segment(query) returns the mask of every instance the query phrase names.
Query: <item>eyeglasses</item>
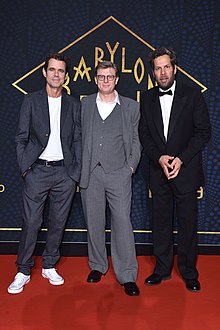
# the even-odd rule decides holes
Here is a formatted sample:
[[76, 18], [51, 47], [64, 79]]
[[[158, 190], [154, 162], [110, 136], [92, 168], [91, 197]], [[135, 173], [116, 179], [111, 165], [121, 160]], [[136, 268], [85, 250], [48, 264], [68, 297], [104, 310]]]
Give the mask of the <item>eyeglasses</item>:
[[97, 75], [97, 79], [100, 81], [105, 81], [105, 80], [109, 81], [113, 81], [114, 80], [116, 76], [114, 75], [106, 75], [108, 76], [102, 75]]

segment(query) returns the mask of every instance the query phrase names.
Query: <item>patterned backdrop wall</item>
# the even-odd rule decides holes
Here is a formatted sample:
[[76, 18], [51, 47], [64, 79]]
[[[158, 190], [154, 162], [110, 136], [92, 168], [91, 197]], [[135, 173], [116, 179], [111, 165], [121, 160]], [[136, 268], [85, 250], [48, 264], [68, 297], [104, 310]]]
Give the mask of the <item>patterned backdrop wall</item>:
[[[198, 236], [200, 245], [220, 245], [220, 209], [219, 205], [220, 193], [220, 117], [219, 113], [220, 105], [220, 73], [219, 69], [220, 47], [220, 10], [219, 1], [173, 0], [108, 1], [68, 0], [64, 1], [52, 0], [1, 0], [0, 22], [1, 28], [0, 50], [1, 54], [0, 115], [0, 242], [14, 242], [19, 240], [22, 222], [21, 188], [22, 184], [16, 160], [14, 139], [17, 119], [24, 94], [40, 89], [45, 85], [41, 72], [44, 59], [52, 51], [62, 51], [71, 58], [71, 68], [69, 78], [65, 86], [66, 92], [79, 98], [97, 91], [93, 79], [95, 66], [102, 59], [112, 60], [120, 65], [121, 75], [118, 90], [122, 95], [129, 96], [140, 101], [141, 93], [155, 85], [146, 56], [150, 50], [160, 46], [172, 47], [178, 54], [178, 78], [190, 84], [198, 86], [203, 93], [209, 108], [212, 127], [212, 139], [203, 151], [203, 161], [207, 185], [198, 191]], [[151, 233], [151, 200], [148, 188], [143, 179], [143, 168], [147, 174], [147, 159], [143, 157], [133, 181], [132, 222], [137, 244], [150, 244], [152, 240]], [[80, 192], [76, 193], [64, 236], [63, 242], [86, 242], [86, 230], [81, 205]], [[44, 240], [47, 226], [47, 207], [44, 221], [38, 240]], [[110, 220], [107, 208], [108, 219], [106, 229], [108, 241], [110, 239]]]

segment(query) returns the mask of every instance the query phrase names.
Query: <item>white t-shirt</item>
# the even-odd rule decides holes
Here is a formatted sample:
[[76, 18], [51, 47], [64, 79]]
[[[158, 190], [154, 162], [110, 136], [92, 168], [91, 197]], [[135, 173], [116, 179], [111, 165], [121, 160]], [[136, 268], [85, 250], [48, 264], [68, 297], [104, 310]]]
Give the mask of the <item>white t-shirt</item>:
[[43, 153], [41, 154], [39, 158], [44, 160], [51, 161], [56, 161], [64, 159], [63, 155], [60, 136], [60, 128], [61, 106], [61, 96], [57, 98], [53, 98], [48, 96], [49, 111], [50, 123], [50, 134], [49, 138], [48, 143]]

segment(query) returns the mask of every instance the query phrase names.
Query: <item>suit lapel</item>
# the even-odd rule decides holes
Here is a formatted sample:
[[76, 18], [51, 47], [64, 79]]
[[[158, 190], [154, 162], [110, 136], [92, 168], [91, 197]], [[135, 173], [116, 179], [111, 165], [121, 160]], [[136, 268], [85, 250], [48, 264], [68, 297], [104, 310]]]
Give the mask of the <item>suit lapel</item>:
[[[51, 130], [50, 129], [50, 121], [49, 110], [48, 99], [47, 95], [46, 90], [41, 90], [40, 93], [41, 98], [39, 99], [39, 103], [41, 103], [41, 113], [42, 123], [46, 125], [47, 127], [47, 131]], [[39, 115], [40, 117], [40, 114]]]
[[64, 125], [68, 110], [68, 103], [67, 98], [65, 93], [62, 93], [61, 106], [61, 117], [60, 128], [62, 132], [62, 129]]
[[128, 141], [129, 141], [129, 137], [130, 127], [131, 122], [129, 114], [129, 103], [125, 97], [119, 95], [120, 104], [122, 120], [122, 125], [123, 137], [125, 145], [127, 145]]
[[159, 88], [155, 89], [155, 94], [153, 98], [152, 97], [151, 110], [152, 116], [156, 127], [161, 138], [165, 143], [164, 130], [163, 121], [162, 117], [162, 113], [160, 104], [158, 90], [160, 89], [157, 89]]
[[84, 116], [86, 116], [86, 122], [85, 120], [86, 125], [86, 129], [85, 129], [87, 137], [88, 147], [89, 153], [91, 153], [92, 149], [93, 132], [93, 128], [95, 111], [97, 111], [97, 107], [96, 100], [97, 94], [92, 94], [90, 97], [89, 107], [85, 109], [86, 113], [84, 113]]
[[168, 141], [171, 137], [171, 136], [179, 118], [179, 117], [184, 110], [184, 106], [186, 102], [187, 98], [187, 96], [183, 95], [181, 90], [177, 83], [177, 85], [175, 93], [172, 106], [171, 108], [171, 112], [170, 116], [168, 133], [167, 140]]

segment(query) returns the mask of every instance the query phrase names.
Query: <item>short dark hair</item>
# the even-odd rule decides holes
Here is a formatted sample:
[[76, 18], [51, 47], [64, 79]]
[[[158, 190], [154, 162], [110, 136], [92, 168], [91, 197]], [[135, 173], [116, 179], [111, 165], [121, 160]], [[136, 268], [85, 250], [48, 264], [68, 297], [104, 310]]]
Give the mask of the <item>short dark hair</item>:
[[118, 65], [117, 65], [110, 61], [101, 61], [103, 62], [99, 62], [99, 63], [95, 69], [95, 78], [97, 75], [97, 73], [99, 69], [103, 69], [112, 68], [116, 71], [115, 72], [116, 77], [119, 77], [119, 69]]
[[171, 64], [174, 68], [177, 63], [177, 60], [176, 53], [172, 50], [165, 47], [160, 47], [149, 53], [149, 61], [152, 69], [154, 69], [154, 59], [156, 59], [156, 58], [164, 55], [168, 55], [170, 58]]
[[47, 71], [48, 65], [50, 59], [54, 59], [56, 60], [65, 62], [66, 72], [66, 74], [69, 70], [70, 66], [70, 62], [69, 58], [67, 58], [64, 54], [60, 53], [52, 53], [46, 58], [44, 66], [45, 71]]

